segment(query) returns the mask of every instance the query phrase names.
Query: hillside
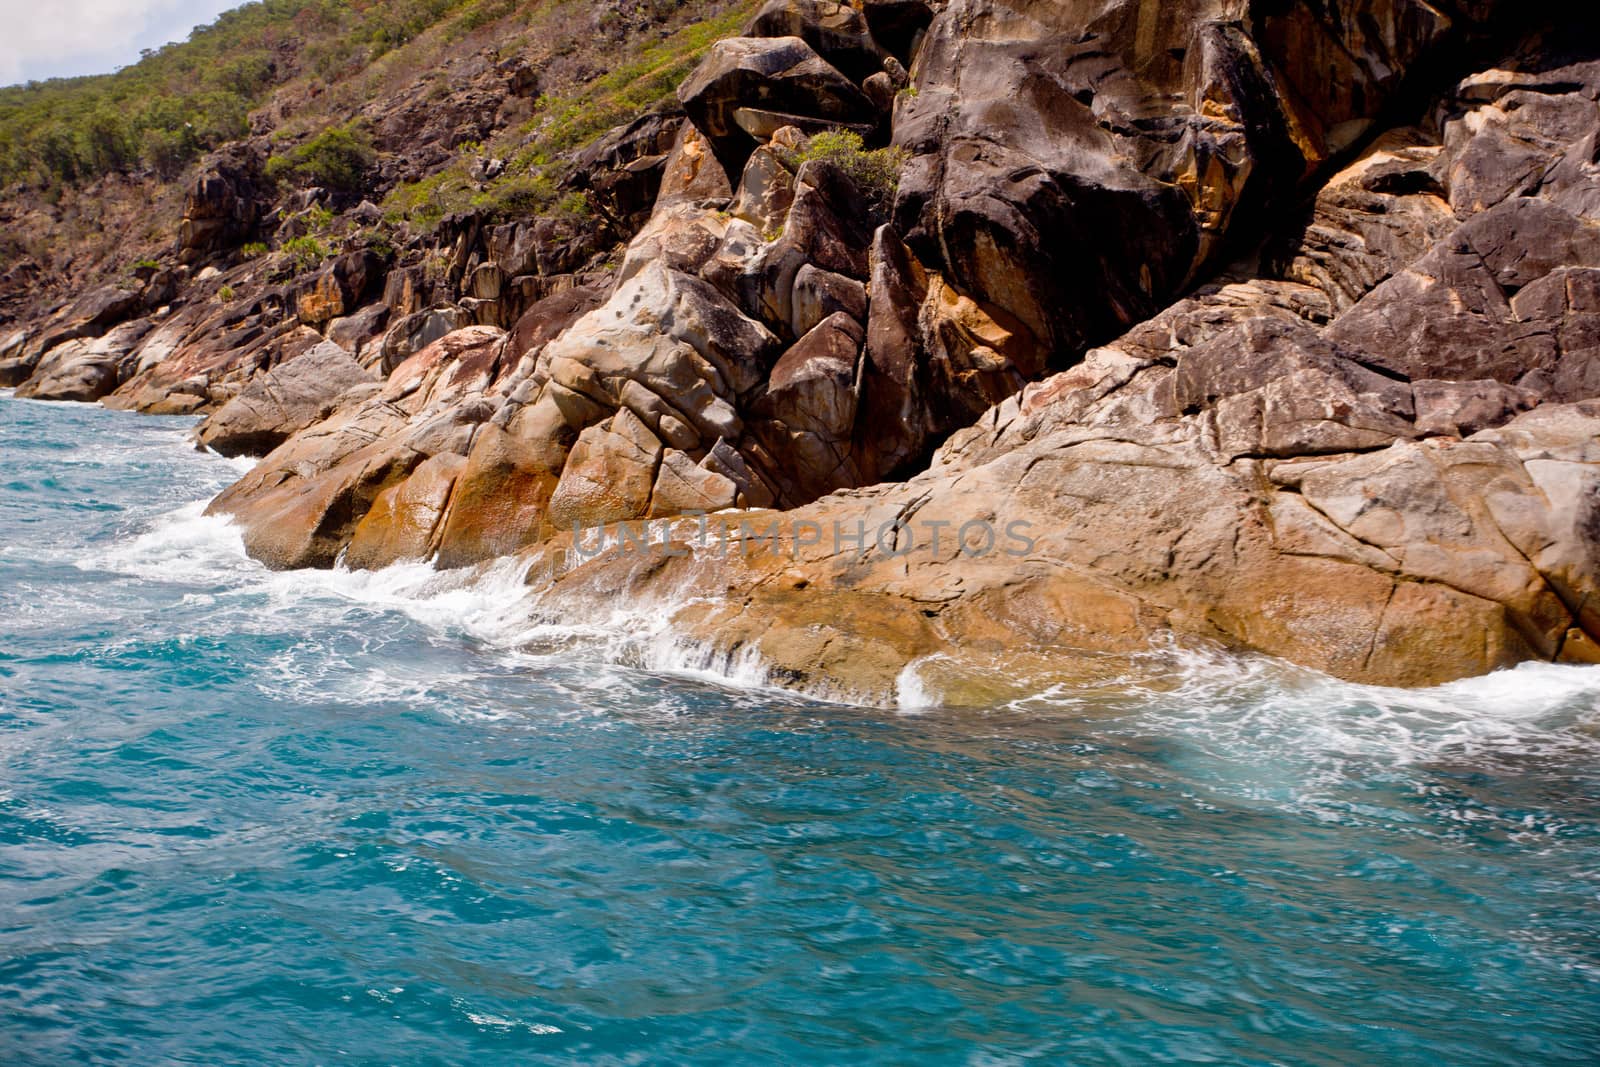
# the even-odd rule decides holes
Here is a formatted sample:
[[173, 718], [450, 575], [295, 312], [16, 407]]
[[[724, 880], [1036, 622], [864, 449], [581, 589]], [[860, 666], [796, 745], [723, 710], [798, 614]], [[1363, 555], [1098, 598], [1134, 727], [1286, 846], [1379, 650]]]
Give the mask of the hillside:
[[[664, 100], [710, 41], [731, 31], [750, 8], [718, 3], [590, 3], [573, 0], [375, 0], [357, 5], [324, 0], [259, 0], [222, 15], [216, 22], [114, 74], [0, 89], [0, 254], [0, 324], [39, 314], [72, 290], [121, 281], [139, 263], [160, 263], [174, 252], [187, 192], [211, 152], [230, 146], [262, 157], [264, 214], [298, 187], [319, 183], [335, 195], [337, 212], [366, 198], [383, 206], [383, 241], [405, 240], [454, 211], [486, 206], [524, 214], [556, 206], [569, 152], [603, 130]], [[471, 173], [478, 155], [508, 156], [512, 165], [489, 178]]]

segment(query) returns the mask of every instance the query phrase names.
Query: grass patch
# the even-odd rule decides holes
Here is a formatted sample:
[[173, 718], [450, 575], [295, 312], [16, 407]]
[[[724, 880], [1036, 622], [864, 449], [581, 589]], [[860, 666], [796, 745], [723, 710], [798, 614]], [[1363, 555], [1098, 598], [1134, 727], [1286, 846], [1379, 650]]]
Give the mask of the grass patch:
[[303, 274], [318, 267], [330, 254], [327, 245], [317, 237], [306, 235], [285, 240], [280, 250], [285, 259], [286, 264], [294, 274]]
[[[758, 5], [756, 0], [742, 0], [712, 18], [690, 24], [639, 50], [634, 58], [570, 92], [538, 97], [533, 117], [520, 129], [488, 146], [475, 146], [437, 174], [392, 189], [383, 205], [390, 222], [405, 220], [431, 228], [448, 215], [467, 210], [487, 210], [495, 218], [512, 218], [551, 213], [579, 220], [591, 217], [592, 208], [581, 195], [561, 192], [561, 182], [571, 166], [566, 157], [612, 127], [629, 121], [672, 99], [681, 83], [715, 42], [737, 33]], [[490, 182], [475, 182], [471, 176], [471, 155], [504, 153], [509, 159], [505, 172]]]
[[356, 195], [364, 190], [377, 157], [369, 137], [356, 126], [347, 125], [327, 128], [305, 143], [282, 154], [274, 154], [266, 161], [265, 176], [275, 182], [290, 181], [303, 186], [313, 185]]
[[782, 152], [780, 158], [791, 169], [798, 170], [804, 163], [815, 160], [824, 160], [836, 166], [847, 175], [870, 201], [874, 214], [881, 216], [886, 215], [892, 207], [897, 190], [900, 172], [907, 158], [906, 150], [898, 146], [867, 150], [859, 133], [848, 130], [828, 130], [810, 136], [796, 149]]

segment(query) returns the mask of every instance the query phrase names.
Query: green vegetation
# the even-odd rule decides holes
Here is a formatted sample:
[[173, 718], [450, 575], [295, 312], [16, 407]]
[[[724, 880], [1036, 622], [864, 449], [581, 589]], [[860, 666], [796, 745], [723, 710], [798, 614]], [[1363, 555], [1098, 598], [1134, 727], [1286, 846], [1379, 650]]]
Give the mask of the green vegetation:
[[235, 299], [236, 293], [232, 285], [224, 283], [218, 290], [216, 295], [218, 300], [225, 303], [230, 302]]
[[[667, 102], [714, 42], [737, 33], [758, 5], [756, 0], [740, 0], [712, 18], [686, 24], [663, 39], [642, 47], [635, 57], [569, 93], [539, 97], [533, 118], [518, 131], [489, 146], [463, 146], [458, 162], [427, 178], [395, 188], [383, 204], [391, 221], [407, 219], [430, 227], [450, 214], [470, 209], [487, 210], [492, 216], [505, 218], [552, 213], [580, 220], [591, 216], [590, 204], [578, 194], [562, 194], [561, 181], [568, 169], [564, 155], [592, 141], [599, 134]], [[472, 156], [501, 152], [510, 157], [505, 173], [483, 184], [470, 178]]]
[[285, 257], [288, 265], [295, 274], [305, 273], [318, 267], [330, 254], [327, 246], [319, 239], [313, 236], [308, 235], [293, 238], [284, 242], [280, 250]]
[[169, 180], [198, 155], [248, 133], [247, 114], [281, 84], [307, 76], [329, 81], [362, 68], [452, 15], [463, 21], [493, 18], [493, 12], [510, 7], [502, 0], [366, 0], [360, 4], [333, 0], [257, 0], [220, 15], [212, 25], [196, 28], [187, 41], [144, 52], [140, 61], [113, 74], [42, 82], [0, 89], [0, 188], [22, 180], [54, 186], [86, 182], [112, 172], [147, 168]]
[[809, 136], [798, 149], [783, 154], [783, 163], [795, 170], [808, 161], [824, 160], [839, 167], [866, 195], [876, 213], [885, 214], [891, 208], [898, 185], [900, 172], [907, 155], [903, 148], [891, 147], [867, 150], [860, 134], [849, 130], [829, 130]]
[[315, 185], [346, 193], [359, 193], [365, 188], [369, 174], [377, 157], [369, 137], [358, 128], [348, 125], [327, 128], [307, 142], [284, 153], [271, 156], [266, 164], [266, 178], [275, 181], [289, 180], [304, 185]]
[[240, 256], [245, 259], [255, 259], [268, 253], [269, 249], [268, 244], [258, 241], [246, 243], [240, 247], [239, 252]]

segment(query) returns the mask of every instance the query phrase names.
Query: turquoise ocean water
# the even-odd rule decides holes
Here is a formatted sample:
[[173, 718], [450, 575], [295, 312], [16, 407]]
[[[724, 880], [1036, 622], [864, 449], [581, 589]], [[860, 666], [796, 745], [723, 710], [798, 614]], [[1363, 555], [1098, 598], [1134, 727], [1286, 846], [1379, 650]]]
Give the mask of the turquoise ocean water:
[[240, 466], [184, 447], [190, 423], [0, 397], [0, 1063], [1147, 1064], [1593, 1064], [1600, 1061], [1600, 671], [1536, 666], [1414, 694], [1352, 686], [1258, 659], [1166, 649], [1133, 659], [1115, 682], [984, 709], [874, 710], [823, 704], [671, 668], [670, 639], [574, 619], [559, 652], [530, 653], [513, 569], [468, 579], [405, 566], [376, 574], [270, 574], [244, 558], [235, 533], [199, 508]]

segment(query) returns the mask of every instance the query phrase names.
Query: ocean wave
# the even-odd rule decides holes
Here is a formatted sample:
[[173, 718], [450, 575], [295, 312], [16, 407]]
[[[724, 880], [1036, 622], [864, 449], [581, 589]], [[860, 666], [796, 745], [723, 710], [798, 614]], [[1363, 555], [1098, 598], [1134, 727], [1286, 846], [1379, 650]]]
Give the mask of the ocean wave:
[[[1411, 762], [1443, 759], [1521, 758], [1531, 753], [1600, 749], [1600, 668], [1534, 663], [1430, 688], [1410, 690], [1358, 685], [1265, 656], [1173, 641], [1141, 654], [1099, 657], [1099, 671], [1006, 700], [1003, 708], [1026, 715], [1093, 717], [1107, 729], [1171, 730], [1220, 753], [1280, 755], [1303, 763], [1304, 754]], [[527, 583], [528, 561], [511, 556], [472, 568], [442, 571], [425, 561], [403, 562], [373, 571], [343, 569], [273, 572], [246, 556], [238, 527], [229, 518], [206, 515], [200, 501], [158, 517], [142, 531], [79, 564], [161, 582], [178, 575], [211, 587], [204, 595], [247, 599], [280, 619], [350, 607], [402, 614], [435, 632], [457, 635], [536, 664], [581, 662], [676, 676], [725, 687], [760, 691], [773, 687], [765, 664], [749, 646], [731, 654], [681, 637], [661, 604], [621, 601], [599, 605], [586, 617], [543, 613]], [[896, 681], [901, 712], [923, 714], [938, 710], [949, 699], [937, 676], [952, 669], [979, 674], [985, 668], [939, 655], [908, 665]], [[390, 693], [410, 686], [422, 700], [432, 690], [423, 679], [353, 681], [347, 695], [355, 700], [387, 686]], [[804, 696], [849, 704], [847, 695], [816, 692]]]

